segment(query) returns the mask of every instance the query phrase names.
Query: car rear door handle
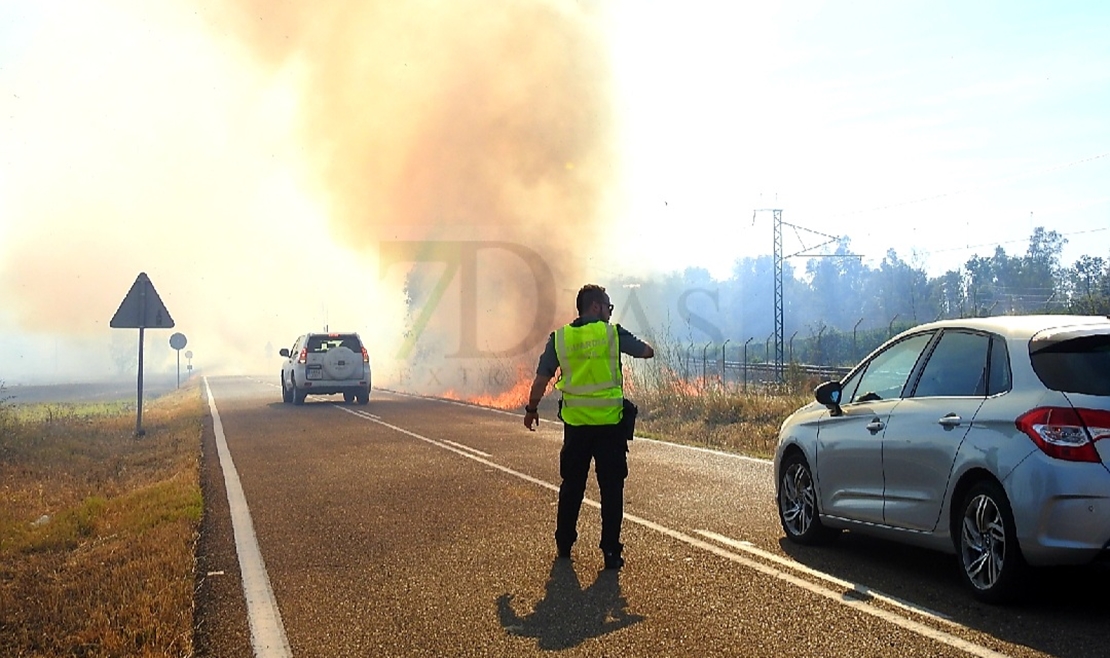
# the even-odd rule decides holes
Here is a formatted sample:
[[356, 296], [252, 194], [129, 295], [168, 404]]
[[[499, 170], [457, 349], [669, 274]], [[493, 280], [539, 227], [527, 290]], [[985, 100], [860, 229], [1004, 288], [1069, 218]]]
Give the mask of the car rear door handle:
[[885, 428], [885, 424], [879, 419], [875, 417], [866, 427], [873, 435], [881, 431]]
[[937, 423], [946, 428], [951, 428], [959, 426], [962, 422], [962, 418], [958, 415], [954, 413], [950, 413], [939, 419]]

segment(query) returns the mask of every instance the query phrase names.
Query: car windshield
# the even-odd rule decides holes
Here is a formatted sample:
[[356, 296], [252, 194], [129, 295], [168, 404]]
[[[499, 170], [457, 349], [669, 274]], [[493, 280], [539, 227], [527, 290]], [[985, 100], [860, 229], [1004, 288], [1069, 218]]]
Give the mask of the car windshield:
[[1046, 387], [1062, 392], [1104, 396], [1110, 396], [1110, 334], [1097, 334], [1048, 343], [1034, 340], [1030, 346], [1032, 367]]

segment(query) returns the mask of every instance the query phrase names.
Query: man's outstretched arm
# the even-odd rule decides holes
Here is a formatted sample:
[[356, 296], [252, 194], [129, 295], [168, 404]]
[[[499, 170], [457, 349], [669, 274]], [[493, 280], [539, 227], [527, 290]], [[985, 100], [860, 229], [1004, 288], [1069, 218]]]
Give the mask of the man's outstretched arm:
[[543, 396], [552, 377], [539, 374], [537, 374], [532, 384], [525, 409], [524, 424], [529, 430], [534, 430], [538, 424], [539, 420], [537, 407]]

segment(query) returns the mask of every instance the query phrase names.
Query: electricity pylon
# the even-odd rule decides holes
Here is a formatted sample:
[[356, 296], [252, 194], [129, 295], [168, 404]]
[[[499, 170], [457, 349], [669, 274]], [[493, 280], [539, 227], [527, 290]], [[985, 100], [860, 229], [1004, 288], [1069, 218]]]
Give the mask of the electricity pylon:
[[[811, 253], [816, 249], [832, 243], [838, 243], [841, 238], [782, 221], [782, 209], [755, 209], [753, 216], [753, 225], [760, 212], [773, 212], [773, 250], [774, 272], [774, 329], [775, 351], [775, 372], [778, 383], [784, 382], [784, 342], [783, 265], [785, 259], [798, 256], [823, 257], [839, 257], [843, 256], [858, 257], [854, 255], [824, 254]], [[802, 250], [786, 256], [783, 255], [782, 240], [783, 226], [794, 229], [795, 235], [803, 246]], [[809, 247], [805, 247], [799, 231], [823, 237], [825, 241]]]

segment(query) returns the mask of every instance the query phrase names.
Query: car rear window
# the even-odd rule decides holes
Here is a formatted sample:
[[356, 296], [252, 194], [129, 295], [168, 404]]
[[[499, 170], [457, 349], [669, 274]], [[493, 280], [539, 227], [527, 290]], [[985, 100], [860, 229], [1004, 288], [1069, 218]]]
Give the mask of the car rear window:
[[1105, 396], [1110, 396], [1110, 334], [1098, 334], [1077, 337], [1058, 341], [1034, 341], [1030, 344], [1031, 362], [1033, 369], [1047, 388], [1063, 392]]
[[335, 334], [333, 335], [322, 335], [310, 336], [307, 342], [307, 350], [314, 353], [325, 352], [331, 349], [342, 346], [347, 347], [355, 352], [361, 352], [361, 343], [357, 336], [353, 334]]

